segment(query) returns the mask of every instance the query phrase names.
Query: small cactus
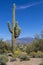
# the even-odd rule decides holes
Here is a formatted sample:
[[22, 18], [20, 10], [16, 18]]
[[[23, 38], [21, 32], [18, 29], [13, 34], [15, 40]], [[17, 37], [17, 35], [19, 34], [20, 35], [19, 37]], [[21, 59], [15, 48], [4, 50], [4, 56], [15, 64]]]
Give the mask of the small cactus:
[[14, 53], [16, 46], [16, 39], [20, 34], [20, 29], [18, 25], [15, 20], [15, 4], [13, 5], [12, 16], [12, 28], [10, 27], [10, 23], [8, 21], [8, 28], [10, 32], [12, 35], [12, 52]]

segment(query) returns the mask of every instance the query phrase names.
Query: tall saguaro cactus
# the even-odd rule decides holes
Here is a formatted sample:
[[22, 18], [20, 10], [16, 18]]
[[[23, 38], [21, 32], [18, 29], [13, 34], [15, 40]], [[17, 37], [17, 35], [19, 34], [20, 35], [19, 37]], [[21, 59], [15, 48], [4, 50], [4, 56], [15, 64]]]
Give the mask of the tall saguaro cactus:
[[15, 50], [16, 44], [16, 39], [20, 34], [20, 29], [17, 23], [16, 24], [15, 15], [15, 11], [16, 7], [14, 3], [13, 5], [12, 12], [12, 28], [10, 27], [10, 23], [8, 21], [8, 26], [10, 33], [11, 31], [12, 37], [12, 51], [14, 54]]

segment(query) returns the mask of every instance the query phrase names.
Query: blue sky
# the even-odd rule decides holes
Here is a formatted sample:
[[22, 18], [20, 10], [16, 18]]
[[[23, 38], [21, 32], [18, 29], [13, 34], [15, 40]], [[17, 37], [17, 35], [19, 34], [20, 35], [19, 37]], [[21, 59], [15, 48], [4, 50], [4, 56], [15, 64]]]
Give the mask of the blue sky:
[[16, 5], [16, 21], [18, 21], [18, 23], [21, 28], [21, 33], [19, 37], [21, 38], [24, 37], [34, 37], [35, 34], [38, 33], [38, 35], [43, 28], [43, 0], [0, 0], [0, 38], [3, 38], [4, 40], [11, 39], [11, 35], [8, 29], [8, 28], [7, 24], [9, 20], [11, 25], [12, 21], [12, 6], [14, 2]]

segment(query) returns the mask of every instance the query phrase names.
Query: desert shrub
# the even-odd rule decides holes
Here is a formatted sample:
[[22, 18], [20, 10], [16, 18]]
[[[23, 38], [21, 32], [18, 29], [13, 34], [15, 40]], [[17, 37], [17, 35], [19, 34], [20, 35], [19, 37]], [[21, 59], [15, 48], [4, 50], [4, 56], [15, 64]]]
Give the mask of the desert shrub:
[[18, 58], [22, 61], [25, 60], [29, 60], [29, 58], [26, 52], [23, 52], [19, 50], [18, 52], [18, 50], [16, 51], [15, 52], [14, 57]]
[[43, 58], [43, 52], [38, 51], [36, 55], [36, 57], [41, 58]]
[[20, 58], [20, 61], [26, 61], [30, 60], [28, 56], [26, 55], [22, 55], [18, 58]]
[[32, 45], [30, 44], [29, 43], [26, 47], [26, 52], [29, 54], [32, 50]]
[[11, 52], [12, 46], [8, 43], [10, 42], [4, 41], [1, 39], [0, 42], [0, 54]]
[[29, 56], [33, 58], [37, 57], [36, 56], [36, 52], [30, 52]]
[[29, 60], [30, 60], [29, 57], [26, 52], [23, 52], [19, 50], [16, 50], [14, 54], [14, 59], [15, 57], [20, 59], [20, 61]]
[[0, 61], [1, 65], [6, 65], [6, 63], [8, 60], [8, 58], [4, 55], [0, 55]]
[[16, 50], [14, 53], [14, 57], [18, 57], [18, 55], [22, 52], [20, 50]]
[[40, 51], [43, 52], [43, 31], [41, 31], [41, 35], [37, 34], [36, 34], [34, 39], [32, 43], [32, 48], [34, 52]]
[[29, 56], [30, 54], [30, 57], [35, 58], [43, 58], [43, 52], [37, 51], [39, 52], [30, 52]]
[[43, 65], [43, 62], [42, 62], [38, 65]]
[[23, 53], [19, 54], [18, 58], [20, 58], [20, 61], [26, 61], [31, 59], [29, 57], [26, 53], [22, 52]]

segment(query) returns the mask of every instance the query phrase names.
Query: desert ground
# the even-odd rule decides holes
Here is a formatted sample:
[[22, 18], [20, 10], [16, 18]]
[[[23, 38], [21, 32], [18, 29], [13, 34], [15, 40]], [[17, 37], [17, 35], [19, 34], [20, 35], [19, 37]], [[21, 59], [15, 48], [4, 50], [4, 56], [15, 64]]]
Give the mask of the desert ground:
[[7, 62], [7, 65], [38, 65], [42, 62], [43, 58], [30, 58], [30, 61], [24, 61], [20, 62], [19, 60], [17, 61], [11, 62]]

